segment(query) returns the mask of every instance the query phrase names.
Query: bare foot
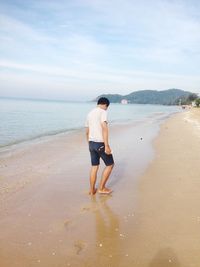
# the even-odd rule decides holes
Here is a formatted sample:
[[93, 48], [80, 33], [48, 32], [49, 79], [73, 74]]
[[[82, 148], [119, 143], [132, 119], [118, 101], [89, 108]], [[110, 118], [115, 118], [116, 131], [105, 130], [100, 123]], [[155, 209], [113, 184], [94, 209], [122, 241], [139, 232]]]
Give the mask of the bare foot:
[[90, 191], [89, 190], [89, 195], [95, 195], [97, 191], [96, 187], [94, 190]]
[[98, 192], [100, 194], [108, 194], [112, 193], [112, 190], [108, 188], [102, 188], [104, 189], [99, 189]]

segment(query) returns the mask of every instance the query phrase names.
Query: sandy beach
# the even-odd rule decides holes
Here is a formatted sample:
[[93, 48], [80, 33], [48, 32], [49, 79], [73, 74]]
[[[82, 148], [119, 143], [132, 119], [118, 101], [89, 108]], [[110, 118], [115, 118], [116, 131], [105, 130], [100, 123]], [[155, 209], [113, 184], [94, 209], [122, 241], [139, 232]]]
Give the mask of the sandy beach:
[[156, 155], [154, 160], [140, 180], [138, 188], [138, 193], [139, 228], [135, 232], [135, 250], [134, 254], [138, 256], [138, 264], [135, 266], [148, 266], [152, 267], [163, 266], [190, 267], [195, 266], [200, 266], [200, 230], [200, 210], [198, 204], [200, 200], [200, 152], [200, 110], [194, 109], [184, 113], [176, 115], [163, 124], [158, 138], [155, 141], [154, 146], [156, 151]]
[[96, 266], [117, 267], [139, 266], [144, 267], [191, 267], [200, 267], [200, 210], [199, 206], [200, 198], [200, 110], [193, 109], [182, 113], [175, 114], [164, 122], [151, 118], [147, 121], [133, 124], [115, 125], [111, 127], [111, 142], [116, 164], [108, 185], [113, 189], [112, 195], [108, 196], [95, 195], [94, 197], [88, 196], [88, 189], [89, 185], [88, 176], [90, 165], [88, 149], [83, 130], [19, 146], [0, 154], [0, 267], [30, 267], [34, 266], [51, 267], [79, 266], [88, 267]]

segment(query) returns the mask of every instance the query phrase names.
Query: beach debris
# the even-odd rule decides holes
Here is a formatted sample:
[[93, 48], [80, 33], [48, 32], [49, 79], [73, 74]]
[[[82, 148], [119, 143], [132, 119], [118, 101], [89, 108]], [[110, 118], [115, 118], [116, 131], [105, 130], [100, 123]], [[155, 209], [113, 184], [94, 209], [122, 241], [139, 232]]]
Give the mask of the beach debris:
[[37, 262], [40, 263], [42, 261], [38, 259]]
[[168, 260], [170, 264], [172, 261], [171, 259]]
[[31, 246], [32, 244], [32, 242], [28, 242], [28, 246]]
[[143, 140], [142, 136], [140, 139], [141, 140]]
[[128, 222], [128, 220], [127, 216], [124, 216], [125, 223], [126, 222]]
[[100, 242], [99, 247], [102, 247], [104, 245], [101, 243]]
[[109, 257], [112, 258], [112, 255], [110, 253]]
[[54, 252], [52, 252], [52, 255], [55, 256], [57, 254]]
[[127, 254], [124, 256], [128, 257], [130, 255]]
[[121, 233], [118, 235], [121, 237], [125, 237], [125, 235]]

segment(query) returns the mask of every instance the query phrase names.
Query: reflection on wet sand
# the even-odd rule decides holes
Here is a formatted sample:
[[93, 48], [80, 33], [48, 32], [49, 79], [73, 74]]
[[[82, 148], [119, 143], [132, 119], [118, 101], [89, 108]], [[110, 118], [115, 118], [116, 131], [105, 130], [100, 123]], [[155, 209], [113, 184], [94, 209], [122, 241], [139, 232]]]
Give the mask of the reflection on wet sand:
[[96, 261], [98, 262], [98, 266], [119, 266], [120, 258], [120, 238], [119, 223], [118, 216], [115, 214], [107, 203], [111, 196], [99, 196], [99, 198], [95, 197], [91, 198], [93, 202], [97, 207], [94, 212], [96, 227], [96, 242], [97, 246], [96, 251], [94, 256]]

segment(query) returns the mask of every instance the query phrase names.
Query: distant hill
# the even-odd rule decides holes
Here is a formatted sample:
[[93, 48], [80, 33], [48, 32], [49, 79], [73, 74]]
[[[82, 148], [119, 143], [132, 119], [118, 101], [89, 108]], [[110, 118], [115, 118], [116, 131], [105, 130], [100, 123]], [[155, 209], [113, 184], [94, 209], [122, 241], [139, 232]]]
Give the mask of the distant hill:
[[174, 105], [179, 104], [180, 100], [182, 104], [186, 104], [189, 98], [196, 98], [196, 94], [194, 94], [190, 92], [178, 89], [169, 89], [167, 90], [162, 91], [152, 90], [148, 90], [136, 91], [131, 93], [127, 95], [111, 94], [105, 94], [97, 97], [95, 100], [99, 99], [101, 97], [107, 97], [110, 101], [112, 103], [121, 103], [122, 100], [125, 99], [130, 103], [145, 104], [153, 104], [170, 105]]

